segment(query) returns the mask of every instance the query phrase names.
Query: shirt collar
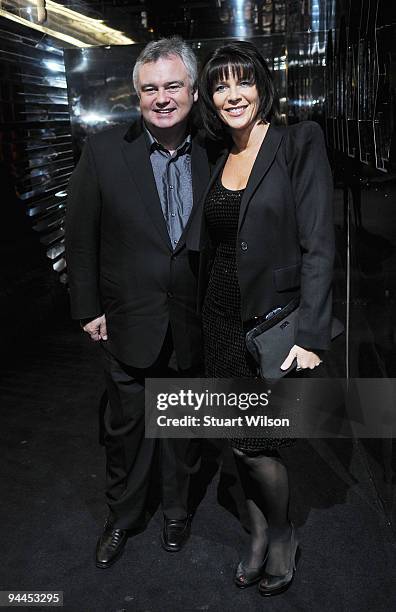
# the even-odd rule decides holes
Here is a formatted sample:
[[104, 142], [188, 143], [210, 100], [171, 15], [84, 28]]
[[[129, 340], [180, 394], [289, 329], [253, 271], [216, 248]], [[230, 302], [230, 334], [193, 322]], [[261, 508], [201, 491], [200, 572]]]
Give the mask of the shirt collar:
[[[151, 133], [143, 120], [143, 128], [145, 136], [146, 142], [148, 146], [150, 154], [155, 150], [160, 150], [168, 152], [157, 140]], [[191, 147], [191, 133], [188, 133], [186, 137], [182, 143], [177, 147], [176, 151], [178, 154], [182, 154], [188, 152]]]

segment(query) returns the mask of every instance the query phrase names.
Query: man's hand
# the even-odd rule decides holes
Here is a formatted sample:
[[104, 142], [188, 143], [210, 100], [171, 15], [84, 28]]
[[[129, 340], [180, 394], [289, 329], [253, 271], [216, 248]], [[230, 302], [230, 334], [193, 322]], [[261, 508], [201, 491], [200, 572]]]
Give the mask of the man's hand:
[[83, 330], [90, 335], [91, 340], [96, 342], [102, 340], [107, 340], [107, 334], [106, 319], [104, 314], [99, 317], [94, 319], [85, 325], [83, 326]]
[[297, 370], [306, 369], [313, 369], [319, 365], [322, 361], [316, 354], [301, 347], [294, 345], [290, 351], [288, 355], [280, 367], [283, 370], [287, 370], [292, 364], [295, 358], [297, 360]]

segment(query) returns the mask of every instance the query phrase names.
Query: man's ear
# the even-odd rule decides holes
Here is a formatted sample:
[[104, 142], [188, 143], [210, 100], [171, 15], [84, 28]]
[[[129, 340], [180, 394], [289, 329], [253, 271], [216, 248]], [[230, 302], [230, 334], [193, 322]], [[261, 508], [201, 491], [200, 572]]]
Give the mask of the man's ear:
[[197, 88], [192, 92], [193, 94], [193, 101], [196, 102], [197, 102], [198, 98], [198, 90]]

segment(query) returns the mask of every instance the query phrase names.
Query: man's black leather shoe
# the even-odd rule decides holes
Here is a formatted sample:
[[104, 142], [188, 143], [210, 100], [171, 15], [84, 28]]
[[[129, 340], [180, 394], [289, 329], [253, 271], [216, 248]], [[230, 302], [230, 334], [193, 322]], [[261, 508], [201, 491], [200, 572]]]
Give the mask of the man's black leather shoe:
[[117, 561], [122, 554], [128, 535], [127, 530], [118, 529], [114, 529], [110, 523], [106, 522], [104, 530], [98, 541], [96, 551], [96, 566], [100, 568], [105, 568], [109, 567]]
[[191, 523], [191, 516], [189, 516], [185, 519], [169, 519], [164, 516], [164, 524], [161, 538], [161, 542], [164, 549], [169, 552], [176, 552], [180, 550], [187, 541], [190, 535]]

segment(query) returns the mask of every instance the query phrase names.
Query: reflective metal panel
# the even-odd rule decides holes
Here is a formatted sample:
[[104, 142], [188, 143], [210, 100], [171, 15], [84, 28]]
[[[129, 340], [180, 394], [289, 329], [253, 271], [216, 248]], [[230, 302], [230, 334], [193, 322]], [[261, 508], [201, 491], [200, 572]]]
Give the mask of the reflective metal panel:
[[26, 26], [60, 40], [67, 44], [83, 47], [87, 45], [110, 44], [126, 44], [133, 43], [133, 40], [117, 30], [110, 28], [99, 19], [93, 19], [78, 11], [74, 11], [58, 2], [48, 0], [41, 5], [34, 0], [3, 0], [0, 4], [0, 15], [14, 23], [18, 23], [22, 28]]
[[64, 250], [54, 245], [62, 240], [65, 210], [64, 201], [56, 196], [66, 185], [74, 166], [63, 55], [63, 50], [55, 43], [0, 17], [0, 51], [1, 137], [2, 159], [12, 177], [17, 197], [21, 207], [32, 220], [32, 229], [39, 234], [37, 238], [44, 245], [52, 245], [50, 256], [54, 270], [58, 271], [63, 267], [58, 264]]
[[[325, 109], [327, 134], [334, 162], [336, 183], [343, 196], [343, 206], [338, 209], [338, 232], [345, 255], [342, 262], [345, 272], [343, 280], [346, 291], [346, 299], [348, 354], [348, 372], [350, 376], [383, 377], [394, 377], [396, 372], [395, 326], [396, 298], [396, 189], [395, 94], [391, 76], [396, 70], [394, 47], [396, 35], [393, 4], [382, 0], [349, 0], [339, 3], [335, 28], [328, 33], [326, 76], [327, 92]], [[361, 441], [362, 456], [382, 504], [391, 521], [395, 522], [394, 489], [392, 485], [394, 448], [391, 440], [371, 441]]]
[[86, 49], [75, 49], [65, 50], [65, 62], [69, 96], [69, 108], [74, 144], [77, 150], [81, 150], [82, 140], [85, 135], [113, 125], [133, 122], [139, 115], [138, 99], [133, 89], [132, 80], [132, 72], [134, 63], [143, 45], [132, 46], [98, 47]]

